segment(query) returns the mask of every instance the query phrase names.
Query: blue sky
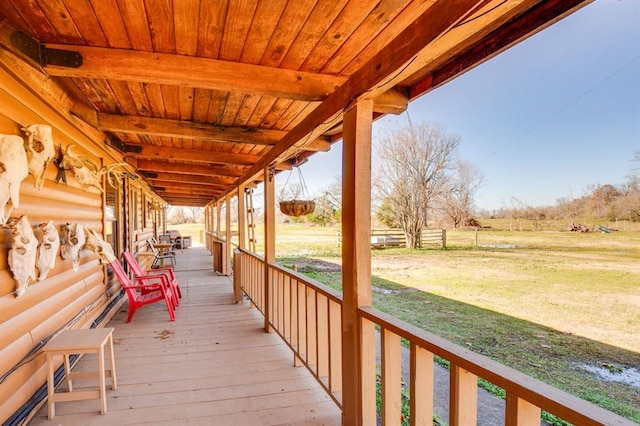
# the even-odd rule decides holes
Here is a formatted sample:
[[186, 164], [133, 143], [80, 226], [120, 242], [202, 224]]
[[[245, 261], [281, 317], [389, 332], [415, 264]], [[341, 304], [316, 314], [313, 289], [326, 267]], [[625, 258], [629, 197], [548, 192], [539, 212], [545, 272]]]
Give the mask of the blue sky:
[[[397, 116], [387, 116], [374, 124], [374, 141], [387, 126], [405, 125], [408, 121], [438, 123], [462, 138], [458, 156], [475, 164], [486, 177], [477, 197], [477, 207], [490, 210], [512, 206], [513, 200], [532, 206], [552, 205], [560, 198], [581, 197], [590, 185], [623, 183], [631, 169], [633, 154], [640, 149], [640, 0], [598, 0], [447, 84], [411, 103], [407, 113]], [[341, 174], [341, 142], [328, 153], [317, 153], [301, 168], [311, 195], [317, 195], [333, 177]], [[278, 175], [278, 185], [284, 185], [287, 173]]]

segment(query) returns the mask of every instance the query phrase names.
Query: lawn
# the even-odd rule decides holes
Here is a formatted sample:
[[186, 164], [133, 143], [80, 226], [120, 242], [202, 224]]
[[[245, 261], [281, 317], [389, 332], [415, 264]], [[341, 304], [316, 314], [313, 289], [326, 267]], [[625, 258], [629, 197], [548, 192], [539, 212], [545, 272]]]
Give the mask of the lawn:
[[[372, 267], [375, 307], [537, 378], [634, 420], [640, 422], [640, 386], [603, 380], [585, 368], [599, 368], [614, 372], [640, 374], [640, 232], [576, 233], [565, 231], [513, 231], [481, 230], [454, 230], [447, 233], [447, 249], [413, 251], [405, 249], [373, 250]], [[336, 237], [338, 228], [306, 227], [298, 225], [279, 225], [277, 231], [277, 256], [285, 264], [298, 263], [301, 271], [322, 282], [340, 288], [339, 268], [316, 266], [340, 263], [340, 251]], [[419, 289], [383, 294], [383, 289]]]

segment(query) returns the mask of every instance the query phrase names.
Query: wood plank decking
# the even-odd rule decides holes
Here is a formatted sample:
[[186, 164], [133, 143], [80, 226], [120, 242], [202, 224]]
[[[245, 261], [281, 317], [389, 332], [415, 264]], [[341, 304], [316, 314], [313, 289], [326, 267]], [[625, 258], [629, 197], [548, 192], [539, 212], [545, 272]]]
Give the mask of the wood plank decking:
[[[140, 308], [130, 324], [125, 324], [127, 303], [107, 325], [115, 328], [114, 341], [118, 386], [116, 390], [107, 390], [107, 413], [100, 416], [98, 400], [61, 403], [56, 404], [56, 417], [48, 421], [46, 405], [40, 409], [30, 425], [124, 425], [143, 424], [262, 425], [290, 424], [303, 425], [339, 425], [342, 413], [304, 367], [294, 367], [292, 353], [277, 335], [264, 333], [262, 316], [247, 304], [234, 305], [231, 279], [213, 272], [211, 256], [205, 247], [194, 247], [177, 254], [176, 273], [181, 286], [183, 297], [176, 311], [176, 321], [170, 323], [165, 305], [158, 303]], [[74, 371], [95, 369], [95, 360], [89, 354], [79, 362]], [[94, 382], [74, 381], [74, 388], [90, 385]]]

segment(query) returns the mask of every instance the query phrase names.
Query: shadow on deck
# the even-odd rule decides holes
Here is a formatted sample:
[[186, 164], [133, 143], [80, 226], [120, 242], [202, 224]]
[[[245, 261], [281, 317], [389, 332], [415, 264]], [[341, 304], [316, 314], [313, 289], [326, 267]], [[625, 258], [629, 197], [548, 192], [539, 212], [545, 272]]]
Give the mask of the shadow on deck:
[[[57, 403], [55, 419], [47, 420], [47, 406], [41, 408], [30, 424], [98, 425], [163, 424], [240, 425], [310, 424], [325, 425], [340, 425], [341, 415], [339, 409], [304, 367], [293, 367], [293, 354], [277, 335], [264, 333], [262, 315], [247, 304], [234, 305], [231, 279], [213, 272], [211, 256], [205, 247], [193, 247], [177, 254], [176, 273], [181, 286], [183, 297], [176, 311], [176, 322], [170, 322], [164, 305], [160, 303], [142, 307], [136, 313], [131, 323], [125, 324], [128, 305], [124, 305], [107, 326], [115, 327], [114, 338], [118, 388], [111, 391], [107, 380], [107, 414], [100, 416], [98, 400]], [[88, 355], [79, 362], [74, 371], [93, 370], [97, 364], [96, 356]], [[74, 380], [74, 387], [93, 386], [96, 380], [90, 382]]]

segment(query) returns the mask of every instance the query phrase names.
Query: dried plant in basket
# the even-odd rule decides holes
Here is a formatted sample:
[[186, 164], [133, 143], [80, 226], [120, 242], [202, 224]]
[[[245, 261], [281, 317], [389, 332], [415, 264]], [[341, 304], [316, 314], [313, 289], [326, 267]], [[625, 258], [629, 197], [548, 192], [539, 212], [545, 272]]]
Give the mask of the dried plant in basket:
[[293, 172], [290, 173], [279, 197], [281, 201], [279, 203], [281, 212], [286, 215], [296, 217], [307, 215], [311, 213], [315, 210], [315, 201], [310, 197], [299, 166], [296, 166], [300, 183], [286, 187]]

